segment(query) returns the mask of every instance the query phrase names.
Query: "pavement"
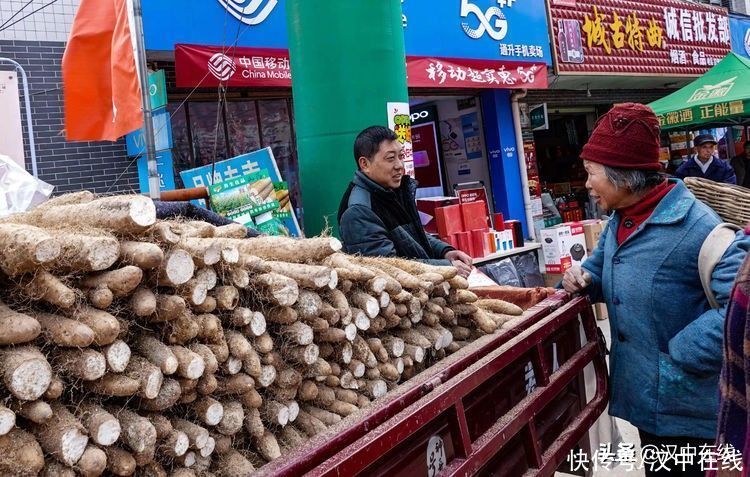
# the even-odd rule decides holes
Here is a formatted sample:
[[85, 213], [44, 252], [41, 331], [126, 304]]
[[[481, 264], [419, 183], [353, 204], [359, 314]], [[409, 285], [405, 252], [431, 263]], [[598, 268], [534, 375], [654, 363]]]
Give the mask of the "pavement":
[[[645, 477], [645, 473], [643, 469], [635, 469], [631, 470], [623, 465], [612, 467], [608, 469], [600, 468], [594, 469], [589, 475], [595, 477]], [[635, 455], [640, 456], [640, 441], [637, 429], [628, 422], [618, 418], [615, 418], [616, 423], [622, 437], [622, 443], [635, 445]], [[611, 343], [610, 320], [598, 321], [598, 324], [602, 331], [608, 343]], [[555, 476], [562, 477], [567, 477], [573, 474], [557, 472]], [[617, 445], [613, 445], [612, 451], [616, 453], [617, 449]]]

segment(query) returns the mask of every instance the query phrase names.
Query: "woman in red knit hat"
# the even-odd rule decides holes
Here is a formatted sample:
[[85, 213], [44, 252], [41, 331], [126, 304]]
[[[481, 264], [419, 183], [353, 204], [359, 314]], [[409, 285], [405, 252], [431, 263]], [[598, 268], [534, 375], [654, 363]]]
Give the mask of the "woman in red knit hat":
[[[606, 302], [611, 321], [612, 339], [610, 367], [611, 387], [610, 414], [630, 421], [639, 431], [646, 475], [704, 475], [700, 463], [701, 450], [714, 443], [717, 428], [718, 386], [722, 357], [722, 340], [726, 306], [734, 278], [750, 245], [750, 240], [738, 237], [713, 271], [711, 287], [723, 308], [713, 310], [707, 300], [699, 276], [697, 259], [702, 243], [720, 220], [714, 212], [696, 199], [680, 180], [664, 178], [659, 171], [660, 124], [651, 109], [642, 105], [630, 103], [616, 106], [601, 118], [581, 154], [588, 177], [586, 187], [598, 204], [613, 213], [592, 256], [579, 268], [568, 270], [563, 281], [564, 288], [571, 293], [587, 292], [594, 302]], [[683, 465], [669, 449], [693, 454], [693, 465]]]

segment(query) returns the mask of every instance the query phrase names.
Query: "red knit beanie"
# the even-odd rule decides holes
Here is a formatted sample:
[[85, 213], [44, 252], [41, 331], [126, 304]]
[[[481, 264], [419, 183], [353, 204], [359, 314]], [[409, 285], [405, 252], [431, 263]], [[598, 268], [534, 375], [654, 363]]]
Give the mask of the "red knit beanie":
[[588, 142], [583, 148], [580, 157], [585, 160], [617, 168], [659, 171], [661, 167], [659, 162], [660, 140], [660, 128], [658, 119], [652, 109], [644, 105], [635, 103], [624, 103], [615, 106], [598, 120], [594, 130]]

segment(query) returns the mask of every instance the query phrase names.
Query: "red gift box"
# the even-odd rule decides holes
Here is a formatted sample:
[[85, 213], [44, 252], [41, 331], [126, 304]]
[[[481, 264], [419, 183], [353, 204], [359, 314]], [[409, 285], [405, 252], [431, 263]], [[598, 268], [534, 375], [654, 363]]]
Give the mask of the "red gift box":
[[515, 247], [524, 247], [524, 240], [522, 223], [517, 220], [510, 220], [505, 222], [505, 226], [506, 230], [512, 230], [513, 232], [514, 243]]
[[488, 253], [485, 249], [486, 242], [485, 241], [485, 235], [488, 229], [486, 227], [482, 229], [475, 229], [471, 231], [471, 236], [472, 252], [470, 255], [474, 258], [480, 258], [484, 257]]
[[462, 232], [465, 230], [463, 223], [460, 205], [453, 205], [446, 207], [442, 207], [435, 209], [437, 226], [438, 232], [440, 236], [446, 237], [456, 233]]
[[445, 237], [440, 237], [440, 241], [441, 240], [446, 243], [457, 249], [459, 248], [458, 246], [458, 242], [456, 234], [452, 234], [452, 235]]
[[494, 229], [497, 231], [504, 231], [505, 229], [505, 224], [504, 217], [502, 213], [495, 213], [494, 216]]
[[436, 209], [459, 204], [459, 199], [456, 197], [434, 197], [430, 198], [421, 198], [416, 200], [418, 211], [426, 215], [431, 219], [424, 225], [424, 228], [427, 233], [438, 233], [438, 230], [436, 214]]
[[462, 251], [473, 257], [473, 247], [471, 237], [471, 232], [460, 232], [455, 234], [458, 246], [457, 248]]
[[487, 207], [485, 201], [479, 201], [477, 202], [473, 202], [465, 203], [460, 205], [463, 222], [464, 230], [472, 231], [478, 229], [485, 229], [489, 228], [488, 221]]

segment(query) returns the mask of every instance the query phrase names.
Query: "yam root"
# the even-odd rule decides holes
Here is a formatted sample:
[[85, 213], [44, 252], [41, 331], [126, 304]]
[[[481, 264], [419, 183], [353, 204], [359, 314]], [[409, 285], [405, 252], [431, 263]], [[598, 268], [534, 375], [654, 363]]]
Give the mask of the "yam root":
[[19, 287], [20, 293], [35, 301], [43, 301], [60, 308], [66, 309], [72, 307], [76, 302], [76, 293], [58, 278], [45, 270], [40, 269], [35, 272], [33, 276], [27, 277], [20, 282]]
[[0, 241], [2, 245], [3, 252], [0, 256], [0, 268], [6, 274], [11, 277], [27, 273], [33, 272], [43, 265], [50, 264], [58, 258], [62, 252], [61, 243], [42, 229], [31, 225], [8, 223], [1, 223], [0, 228]]
[[0, 364], [3, 374], [3, 381], [6, 387], [16, 398], [27, 401], [32, 401], [41, 397], [46, 391], [52, 380], [52, 370], [44, 356], [34, 347], [28, 346], [7, 349], [0, 351]]
[[26, 343], [32, 341], [40, 335], [42, 329], [40, 323], [32, 317], [21, 313], [16, 312], [0, 302], [0, 327], [3, 331], [0, 335], [0, 345], [16, 345]]
[[32, 427], [40, 445], [45, 452], [68, 466], [72, 466], [77, 463], [85, 451], [89, 440], [85, 429], [77, 419], [61, 403], [51, 403], [53, 414], [51, 418], [42, 424], [36, 424]]

